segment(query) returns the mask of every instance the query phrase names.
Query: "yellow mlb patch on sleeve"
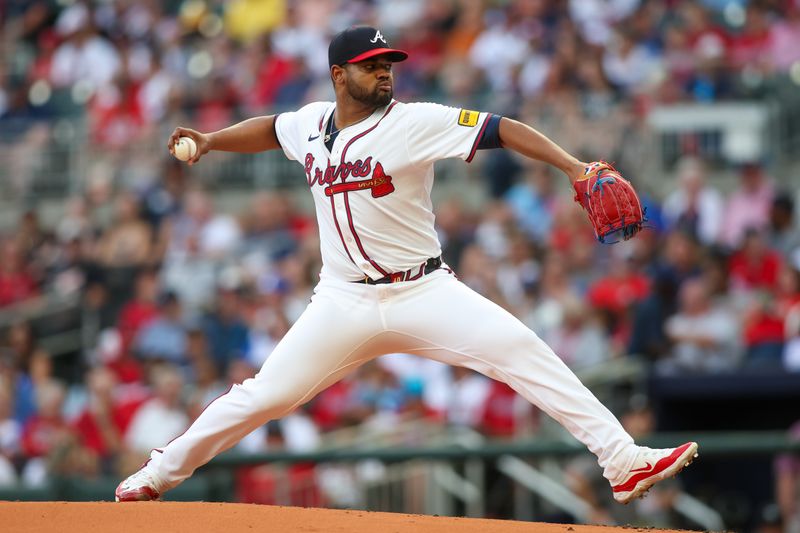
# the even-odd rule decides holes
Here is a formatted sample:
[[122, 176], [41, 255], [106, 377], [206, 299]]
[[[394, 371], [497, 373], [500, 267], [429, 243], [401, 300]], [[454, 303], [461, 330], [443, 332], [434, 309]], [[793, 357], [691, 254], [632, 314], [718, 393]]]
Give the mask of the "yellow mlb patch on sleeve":
[[471, 110], [462, 109], [459, 116], [458, 123], [459, 125], [469, 127], [473, 127], [477, 124], [479, 116], [479, 112]]

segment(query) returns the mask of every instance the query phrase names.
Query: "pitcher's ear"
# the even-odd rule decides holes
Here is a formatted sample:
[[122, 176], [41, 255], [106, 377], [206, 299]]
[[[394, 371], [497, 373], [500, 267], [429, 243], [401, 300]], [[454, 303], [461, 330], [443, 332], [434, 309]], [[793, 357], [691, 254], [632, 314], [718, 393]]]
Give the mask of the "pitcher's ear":
[[334, 84], [342, 80], [343, 80], [346, 71], [344, 67], [337, 65], [333, 65], [331, 68], [331, 78]]

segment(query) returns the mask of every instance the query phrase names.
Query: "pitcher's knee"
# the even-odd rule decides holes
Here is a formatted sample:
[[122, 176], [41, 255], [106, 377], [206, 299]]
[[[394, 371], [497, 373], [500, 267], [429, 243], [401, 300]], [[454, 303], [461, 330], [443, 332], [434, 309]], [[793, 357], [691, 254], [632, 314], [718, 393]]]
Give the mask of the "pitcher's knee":
[[534, 333], [526, 328], [520, 331], [514, 330], [503, 339], [497, 346], [499, 352], [510, 355], [522, 356], [533, 352], [541, 348], [542, 342], [540, 338]]

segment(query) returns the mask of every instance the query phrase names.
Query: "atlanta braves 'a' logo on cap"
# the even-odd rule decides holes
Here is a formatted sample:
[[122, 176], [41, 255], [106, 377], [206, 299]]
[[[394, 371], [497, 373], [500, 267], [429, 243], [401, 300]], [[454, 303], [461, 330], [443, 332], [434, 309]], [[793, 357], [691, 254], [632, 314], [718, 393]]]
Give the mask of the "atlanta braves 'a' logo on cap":
[[387, 44], [386, 41], [379, 30], [377, 30], [374, 37], [369, 41], [374, 44], [379, 40], [385, 44]]
[[390, 62], [398, 62], [403, 61], [409, 56], [406, 52], [401, 50], [390, 48], [386, 39], [378, 29], [368, 26], [350, 27], [334, 36], [329, 46], [329, 66], [337, 65], [342, 66], [348, 63], [356, 63], [380, 55], [385, 56]]

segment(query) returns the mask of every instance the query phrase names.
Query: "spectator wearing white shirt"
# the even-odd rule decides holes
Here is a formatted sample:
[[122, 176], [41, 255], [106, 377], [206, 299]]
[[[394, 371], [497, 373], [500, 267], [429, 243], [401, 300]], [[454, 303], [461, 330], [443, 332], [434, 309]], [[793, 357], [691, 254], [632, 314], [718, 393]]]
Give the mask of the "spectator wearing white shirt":
[[56, 87], [69, 87], [80, 81], [88, 82], [94, 90], [108, 85], [119, 72], [122, 66], [119, 54], [113, 45], [107, 40], [99, 35], [93, 25], [89, 10], [84, 3], [76, 3], [63, 11], [56, 22], [56, 30], [67, 39], [58, 47], [53, 57], [50, 74], [51, 80]]
[[521, 67], [529, 57], [529, 49], [527, 36], [521, 34], [520, 30], [514, 27], [513, 20], [506, 20], [504, 24], [492, 24], [476, 39], [470, 51], [470, 59], [473, 65], [481, 69], [484, 73], [493, 90], [503, 92], [511, 89], [515, 71]]
[[20, 425], [13, 417], [13, 400], [10, 383], [0, 375], [0, 487], [12, 485], [16, 483], [17, 477], [12, 461], [19, 452], [19, 442], [21, 435], [21, 429]]
[[569, 0], [569, 15], [578, 27], [581, 33], [590, 44], [597, 45], [605, 45], [611, 37], [613, 24], [632, 15], [639, 6], [641, 0]]
[[452, 367], [452, 373], [454, 378], [450, 392], [446, 415], [448, 423], [458, 427], [479, 428], [484, 410], [484, 406], [490, 392], [491, 384], [486, 377], [466, 368], [460, 367]]
[[665, 325], [666, 334], [673, 343], [672, 355], [659, 362], [659, 370], [664, 373], [716, 373], [733, 370], [737, 365], [739, 357], [736, 343], [739, 333], [739, 325], [729, 310], [713, 306], [705, 279], [697, 278], [685, 281], [680, 291], [680, 311], [668, 319]]
[[188, 426], [190, 421], [182, 404], [182, 397], [183, 379], [180, 373], [175, 367], [168, 365], [153, 368], [152, 374], [154, 397], [143, 404], [133, 417], [125, 435], [125, 444], [133, 451], [145, 454], [180, 435]]
[[677, 174], [678, 188], [668, 195], [664, 202], [663, 209], [665, 220], [670, 228], [678, 228], [691, 234], [705, 245], [711, 245], [716, 243], [720, 236], [723, 207], [723, 199], [718, 191], [706, 185], [705, 180], [705, 167], [702, 161], [695, 157], [686, 157], [679, 162]]
[[216, 290], [217, 272], [223, 260], [237, 249], [242, 239], [240, 226], [234, 218], [228, 215], [215, 213], [213, 203], [206, 192], [199, 190], [191, 190], [185, 195], [183, 211], [171, 217], [161, 227], [160, 244], [164, 251], [164, 265], [162, 275], [165, 287], [177, 293], [182, 303], [190, 310], [195, 310], [211, 302]]
[[644, 87], [657, 81], [657, 75], [660, 59], [651, 52], [642, 44], [636, 41], [632, 33], [620, 30], [608, 44], [603, 55], [602, 61], [603, 71], [610, 82], [616, 87], [625, 93], [636, 93]]

